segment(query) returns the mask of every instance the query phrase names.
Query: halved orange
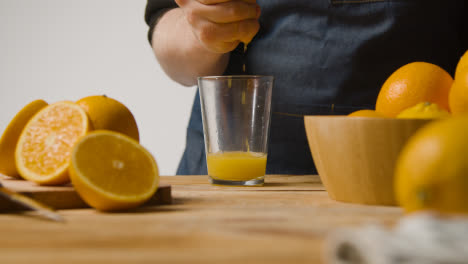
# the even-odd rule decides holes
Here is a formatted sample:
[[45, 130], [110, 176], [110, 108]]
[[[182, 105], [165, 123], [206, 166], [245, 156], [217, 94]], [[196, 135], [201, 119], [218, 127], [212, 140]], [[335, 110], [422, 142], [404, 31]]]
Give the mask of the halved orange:
[[157, 163], [151, 153], [142, 146], [134, 139], [127, 136], [121, 133], [107, 130], [96, 130], [83, 137], [76, 145], [73, 150], [71, 157], [71, 164], [69, 170], [72, 183], [81, 198], [91, 206], [102, 211], [110, 211], [128, 209], [139, 206], [153, 196], [157, 189], [159, 184], [159, 175]]
[[85, 111], [78, 105], [72, 102], [66, 101], [51, 104], [41, 110], [35, 115], [31, 119], [26, 125], [21, 134], [16, 147], [15, 156], [16, 165], [19, 173], [25, 179], [44, 185], [51, 185], [69, 182], [68, 169], [71, 152], [73, 147], [78, 140], [91, 130], [91, 125]]
[[48, 103], [42, 99], [38, 99], [31, 102], [22, 108], [14, 117], [10, 122], [4, 131], [2, 136], [0, 139], [0, 173], [9, 176], [15, 177], [19, 177], [18, 171], [17, 171], [15, 163], [15, 150], [18, 140], [23, 129], [27, 123], [31, 118], [34, 115], [41, 109], [48, 105]]

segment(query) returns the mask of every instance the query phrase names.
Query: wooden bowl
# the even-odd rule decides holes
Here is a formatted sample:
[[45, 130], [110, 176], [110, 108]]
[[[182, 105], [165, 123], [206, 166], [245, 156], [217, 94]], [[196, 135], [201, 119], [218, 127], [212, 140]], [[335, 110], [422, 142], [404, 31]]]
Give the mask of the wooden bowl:
[[394, 168], [399, 152], [409, 137], [418, 129], [431, 120], [358, 117], [336, 116], [305, 116], [305, 127], [310, 149], [319, 175], [329, 195], [333, 199], [344, 202], [377, 205], [396, 205], [393, 188]]

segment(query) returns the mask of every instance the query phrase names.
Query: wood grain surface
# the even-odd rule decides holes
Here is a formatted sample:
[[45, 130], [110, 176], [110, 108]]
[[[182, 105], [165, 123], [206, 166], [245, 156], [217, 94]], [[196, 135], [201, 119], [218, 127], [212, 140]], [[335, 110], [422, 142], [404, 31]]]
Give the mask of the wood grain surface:
[[[40, 186], [31, 182], [8, 177], [1, 175], [0, 181], [4, 187], [32, 198], [54, 209], [65, 209], [88, 208], [89, 206], [83, 201], [75, 190], [71, 185], [57, 186]], [[150, 205], [171, 204], [172, 200], [171, 193], [171, 186], [165, 183], [161, 183], [157, 191], [145, 204], [145, 206]], [[25, 209], [23, 207], [12, 202], [5, 198], [0, 197], [0, 212], [4, 211], [19, 210]]]
[[208, 176], [162, 176], [162, 181], [172, 186], [173, 204], [145, 207], [136, 210], [118, 213], [103, 213], [90, 209], [59, 210], [65, 220], [64, 224], [44, 220], [31, 213], [0, 215], [0, 263], [33, 263], [37, 264], [54, 263], [241, 263], [325, 263], [323, 248], [328, 234], [342, 227], [358, 226], [370, 223], [393, 224], [402, 214], [399, 208], [391, 207], [346, 204], [331, 200], [320, 185], [318, 176], [266, 176], [266, 187], [258, 188], [244, 187], [240, 188], [212, 186], [208, 182]]
[[304, 120], [308, 140], [311, 152], [318, 171], [331, 197], [340, 201], [365, 204], [382, 205], [396, 205], [393, 185], [395, 164], [401, 150], [410, 136], [423, 126], [432, 121], [425, 119], [408, 119], [351, 117], [343, 116], [305, 116]]

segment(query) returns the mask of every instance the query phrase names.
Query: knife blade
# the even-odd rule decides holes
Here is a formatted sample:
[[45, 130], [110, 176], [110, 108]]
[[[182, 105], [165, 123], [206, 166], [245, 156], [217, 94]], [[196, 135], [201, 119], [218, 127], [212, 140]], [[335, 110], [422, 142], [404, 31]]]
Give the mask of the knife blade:
[[38, 213], [41, 216], [47, 219], [60, 222], [64, 222], [63, 217], [57, 213], [51, 208], [46, 205], [31, 198], [22, 194], [13, 191], [9, 189], [4, 187], [0, 181], [0, 196], [1, 196], [13, 202], [14, 203], [19, 204]]

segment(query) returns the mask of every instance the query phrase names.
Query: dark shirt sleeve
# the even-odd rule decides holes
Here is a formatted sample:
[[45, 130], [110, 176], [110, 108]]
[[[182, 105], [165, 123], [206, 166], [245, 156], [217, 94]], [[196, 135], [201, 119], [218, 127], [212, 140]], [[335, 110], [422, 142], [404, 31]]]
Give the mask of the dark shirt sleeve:
[[160, 16], [161, 16], [169, 9], [177, 7], [177, 5], [174, 0], [148, 0], [147, 3], [145, 10], [145, 17], [144, 17], [146, 22], [149, 27], [148, 34], [148, 39], [151, 43], [152, 39], [153, 31], [158, 20]]

